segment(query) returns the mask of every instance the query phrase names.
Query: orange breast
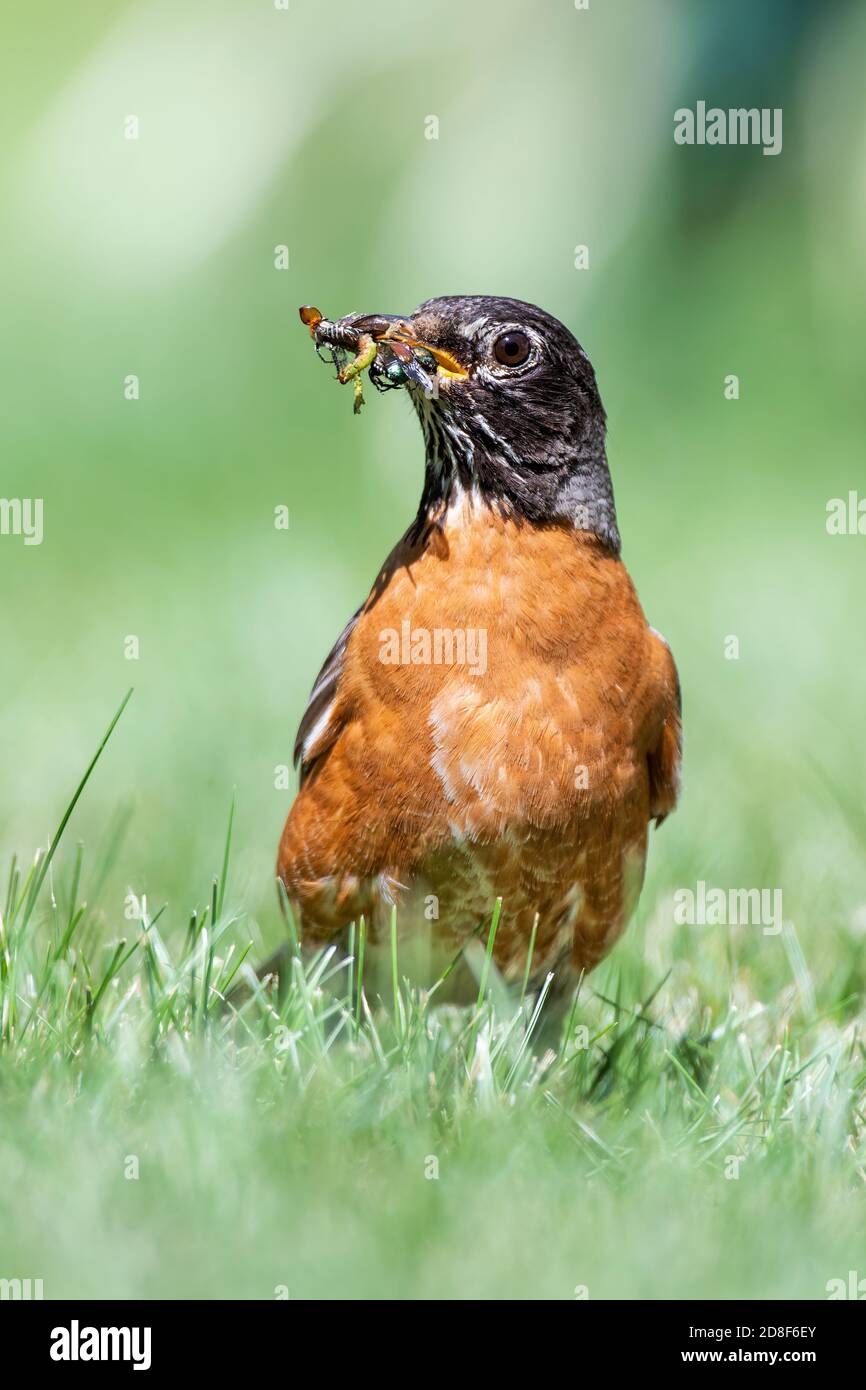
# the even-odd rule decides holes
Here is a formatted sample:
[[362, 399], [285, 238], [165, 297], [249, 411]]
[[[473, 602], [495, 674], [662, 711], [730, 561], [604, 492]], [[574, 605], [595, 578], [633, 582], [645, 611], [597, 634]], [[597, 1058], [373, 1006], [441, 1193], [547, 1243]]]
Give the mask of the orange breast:
[[[400, 545], [388, 560], [349, 638], [334, 701], [314, 732], [315, 763], [288, 817], [277, 866], [310, 940], [326, 940], [362, 913], [380, 931], [395, 900], [403, 929], [419, 916], [433, 922], [446, 950], [488, 919], [496, 895], [504, 898], [495, 956], [508, 975], [521, 972], [533, 922], [538, 914], [537, 968], [565, 962], [575, 969], [595, 964], [621, 932], [642, 878], [648, 823], [677, 769], [679, 745], [675, 671], [667, 649], [647, 624], [623, 564], [590, 536], [561, 527], [518, 525], [464, 499], [425, 543]], [[666, 736], [675, 756], [657, 787], [650, 774]]]

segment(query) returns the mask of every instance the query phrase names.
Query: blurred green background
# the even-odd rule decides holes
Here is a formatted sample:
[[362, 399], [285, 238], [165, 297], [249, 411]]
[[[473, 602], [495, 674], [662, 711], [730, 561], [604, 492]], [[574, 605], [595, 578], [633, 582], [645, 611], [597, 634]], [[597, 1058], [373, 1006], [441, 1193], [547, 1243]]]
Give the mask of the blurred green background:
[[[614, 957], [617, 971], [645, 950], [660, 972], [679, 961], [668, 902], [675, 886], [778, 886], [822, 1003], [860, 997], [866, 938], [863, 698], [866, 537], [827, 535], [826, 501], [866, 487], [863, 457], [866, 275], [866, 9], [853, 3], [622, 1], [578, 11], [570, 0], [440, 1], [435, 5], [262, 0], [45, 4], [3, 13], [0, 166], [3, 445], [2, 496], [44, 497], [44, 544], [0, 537], [0, 847], [28, 858], [45, 842], [126, 687], [136, 691], [70, 828], [95, 856], [128, 811], [127, 837], [100, 902], [107, 937], [122, 932], [129, 889], [181, 917], [210, 891], [233, 789], [238, 789], [232, 898], [260, 921], [265, 937], [279, 932], [272, 875], [277, 839], [294, 792], [274, 788], [319, 664], [414, 512], [423, 474], [421, 440], [406, 399], [372, 393], [360, 418], [313, 354], [296, 307], [310, 301], [327, 313], [406, 311], [433, 294], [490, 292], [533, 300], [566, 321], [593, 359], [609, 418], [609, 453], [627, 562], [651, 622], [668, 636], [683, 678], [686, 755], [682, 806], [653, 844], [638, 925]], [[676, 147], [672, 113], [696, 103], [784, 108], [784, 149]], [[753, 988], [772, 993], [791, 977], [781, 939], [753, 936], [746, 951]], [[289, 507], [290, 530], [274, 529], [274, 507]], [[127, 375], [140, 378], [140, 400], [124, 399]], [[123, 656], [128, 634], [140, 638], [140, 660]], [[575, 246], [589, 247], [589, 269], [575, 269]], [[740, 377], [739, 400], [723, 395], [730, 373]], [[289, 269], [275, 269], [275, 247], [289, 247]], [[439, 139], [424, 138], [427, 116], [439, 117]], [[727, 637], [739, 638], [739, 660], [725, 659]], [[129, 115], [139, 118], [138, 139], [124, 138]], [[713, 938], [720, 971], [728, 944]]]
[[[133, 803], [124, 888], [170, 901], [209, 881], [233, 786], [238, 788], [238, 841], [249, 906], [271, 908], [274, 847], [293, 792], [274, 790], [317, 666], [413, 512], [420, 488], [423, 450], [406, 400], [373, 397], [360, 420], [311, 352], [296, 306], [311, 301], [333, 316], [354, 310], [411, 310], [423, 297], [452, 292], [500, 292], [539, 302], [571, 326], [594, 360], [610, 421], [610, 453], [627, 561], [651, 621], [670, 639], [684, 680], [687, 751], [685, 804], [665, 836], [693, 847], [703, 878], [763, 883], [726, 855], [745, 815], [766, 836], [765, 807], [830, 911], [841, 885], [818, 875], [826, 848], [800, 807], [826, 795], [815, 761], [830, 780], [861, 774], [863, 538], [827, 536], [825, 502], [863, 481], [866, 99], [860, 77], [866, 18], [856, 6], [623, 4], [580, 12], [564, 0], [426, 6], [245, 3], [114, 3], [5, 14], [2, 105], [3, 495], [44, 497], [44, 544], [0, 539], [2, 685], [0, 843], [27, 856], [42, 842], [126, 686], [136, 694], [73, 828], [92, 844], [120, 802]], [[784, 107], [784, 152], [674, 146], [673, 110], [697, 101]], [[832, 845], [842, 833], [830, 804], [820, 826]], [[723, 398], [725, 374], [740, 376], [740, 400]], [[290, 507], [290, 531], [273, 528], [275, 505]], [[723, 659], [726, 635], [740, 637], [740, 661]], [[125, 635], [140, 637], [140, 660], [124, 659]], [[140, 377], [140, 400], [123, 398], [127, 374]], [[574, 269], [575, 245], [589, 246], [589, 270]], [[289, 246], [290, 269], [274, 269], [275, 246]], [[424, 138], [428, 114], [440, 119], [439, 140]], [[125, 139], [127, 116], [139, 118], [139, 139]]]
[[[136, 693], [71, 829], [90, 848], [103, 844], [119, 807], [131, 810], [124, 854], [103, 903], [108, 934], [117, 928], [128, 889], [185, 912], [211, 883], [233, 788], [238, 788], [236, 896], [277, 930], [271, 863], [293, 791], [274, 790], [316, 669], [416, 507], [424, 455], [407, 399], [374, 395], [360, 419], [314, 355], [295, 310], [308, 301], [334, 316], [354, 310], [411, 310], [424, 296], [490, 291], [537, 301], [568, 323], [594, 360], [610, 420], [609, 450], [627, 561], [650, 619], [671, 641], [684, 682], [685, 802], [651, 855], [651, 884], [780, 885], [809, 955], [863, 917], [863, 608], [866, 538], [826, 535], [826, 500], [863, 485], [863, 330], [866, 326], [866, 94], [859, 77], [866, 37], [862, 6], [623, 4], [578, 11], [567, 1], [402, 7], [391, 4], [145, 3], [141, 0], [4, 14], [1, 166], [4, 446], [2, 495], [44, 498], [43, 546], [1, 537], [0, 845], [25, 857], [44, 842], [126, 686]], [[784, 152], [673, 145], [673, 111], [698, 101], [784, 108]], [[740, 376], [740, 400], [723, 398], [728, 373]], [[274, 530], [276, 505], [289, 506], [291, 529]], [[124, 659], [127, 634], [140, 638], [140, 660]], [[589, 246], [589, 270], [574, 270], [576, 245]], [[127, 375], [139, 375], [140, 400], [124, 399]], [[740, 638], [740, 660], [723, 657], [727, 635]], [[424, 138], [429, 114], [439, 115], [439, 139]], [[124, 138], [128, 115], [139, 117], [139, 139]], [[275, 269], [275, 247], [286, 245], [289, 270]]]

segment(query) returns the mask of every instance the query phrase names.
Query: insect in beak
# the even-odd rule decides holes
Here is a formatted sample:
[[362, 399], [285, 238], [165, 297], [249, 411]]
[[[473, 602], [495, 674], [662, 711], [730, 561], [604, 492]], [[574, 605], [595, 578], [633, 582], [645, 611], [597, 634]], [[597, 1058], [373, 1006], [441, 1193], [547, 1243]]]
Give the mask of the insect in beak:
[[[302, 322], [308, 327], [317, 349], [329, 349], [341, 384], [353, 382], [355, 414], [359, 412], [364, 403], [361, 374], [367, 369], [377, 389], [387, 389], [411, 382], [428, 392], [435, 378], [458, 379], [467, 377], [467, 371], [448, 353], [415, 337], [407, 320], [399, 315], [347, 316], [344, 320], [328, 321], [315, 306], [302, 306], [299, 313]], [[350, 362], [341, 364], [340, 358], [346, 351], [354, 354]]]
[[432, 357], [441, 373], [448, 378], [460, 379], [467, 378], [468, 372], [449, 352], [411, 336], [404, 336], [408, 331], [408, 326], [404, 323], [399, 323], [392, 326], [384, 336], [385, 340], [392, 343], [399, 342], [404, 344], [411, 348], [421, 349]]

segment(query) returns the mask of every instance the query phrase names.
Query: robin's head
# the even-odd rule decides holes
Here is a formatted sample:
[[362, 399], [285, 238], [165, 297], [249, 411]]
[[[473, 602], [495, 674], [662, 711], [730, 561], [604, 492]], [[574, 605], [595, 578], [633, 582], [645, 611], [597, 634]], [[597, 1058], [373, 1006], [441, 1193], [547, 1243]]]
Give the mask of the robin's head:
[[[338, 323], [369, 334], [386, 349], [374, 362], [371, 375], [378, 385], [407, 385], [425, 434], [427, 473], [419, 520], [467, 493], [500, 510], [539, 524], [566, 524], [595, 534], [615, 552], [620, 545], [605, 449], [605, 416], [592, 365], [578, 342], [562, 323], [532, 304], [500, 296], [447, 296], [426, 301], [412, 315], [354, 315]], [[395, 362], [387, 346], [390, 342], [399, 354]]]

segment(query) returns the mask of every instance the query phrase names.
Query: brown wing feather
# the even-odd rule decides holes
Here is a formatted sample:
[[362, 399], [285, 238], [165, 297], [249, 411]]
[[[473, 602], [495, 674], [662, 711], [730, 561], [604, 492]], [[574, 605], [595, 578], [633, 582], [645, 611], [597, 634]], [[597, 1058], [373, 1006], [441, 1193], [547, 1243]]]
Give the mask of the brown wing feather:
[[679, 798], [682, 748], [681, 691], [678, 674], [671, 651], [663, 637], [652, 630], [654, 663], [657, 673], [660, 708], [665, 711], [660, 736], [648, 756], [650, 787], [650, 814], [658, 827], [675, 808]]
[[[293, 753], [294, 767], [300, 766], [300, 786], [304, 782], [314, 764], [332, 745], [340, 729], [335, 707], [326, 722], [325, 717], [330, 707], [335, 706], [347, 643], [360, 614], [363, 610], [363, 604], [349, 621], [324, 662], [314, 683], [297, 732]], [[316, 732], [316, 726], [324, 721], [323, 727]]]

